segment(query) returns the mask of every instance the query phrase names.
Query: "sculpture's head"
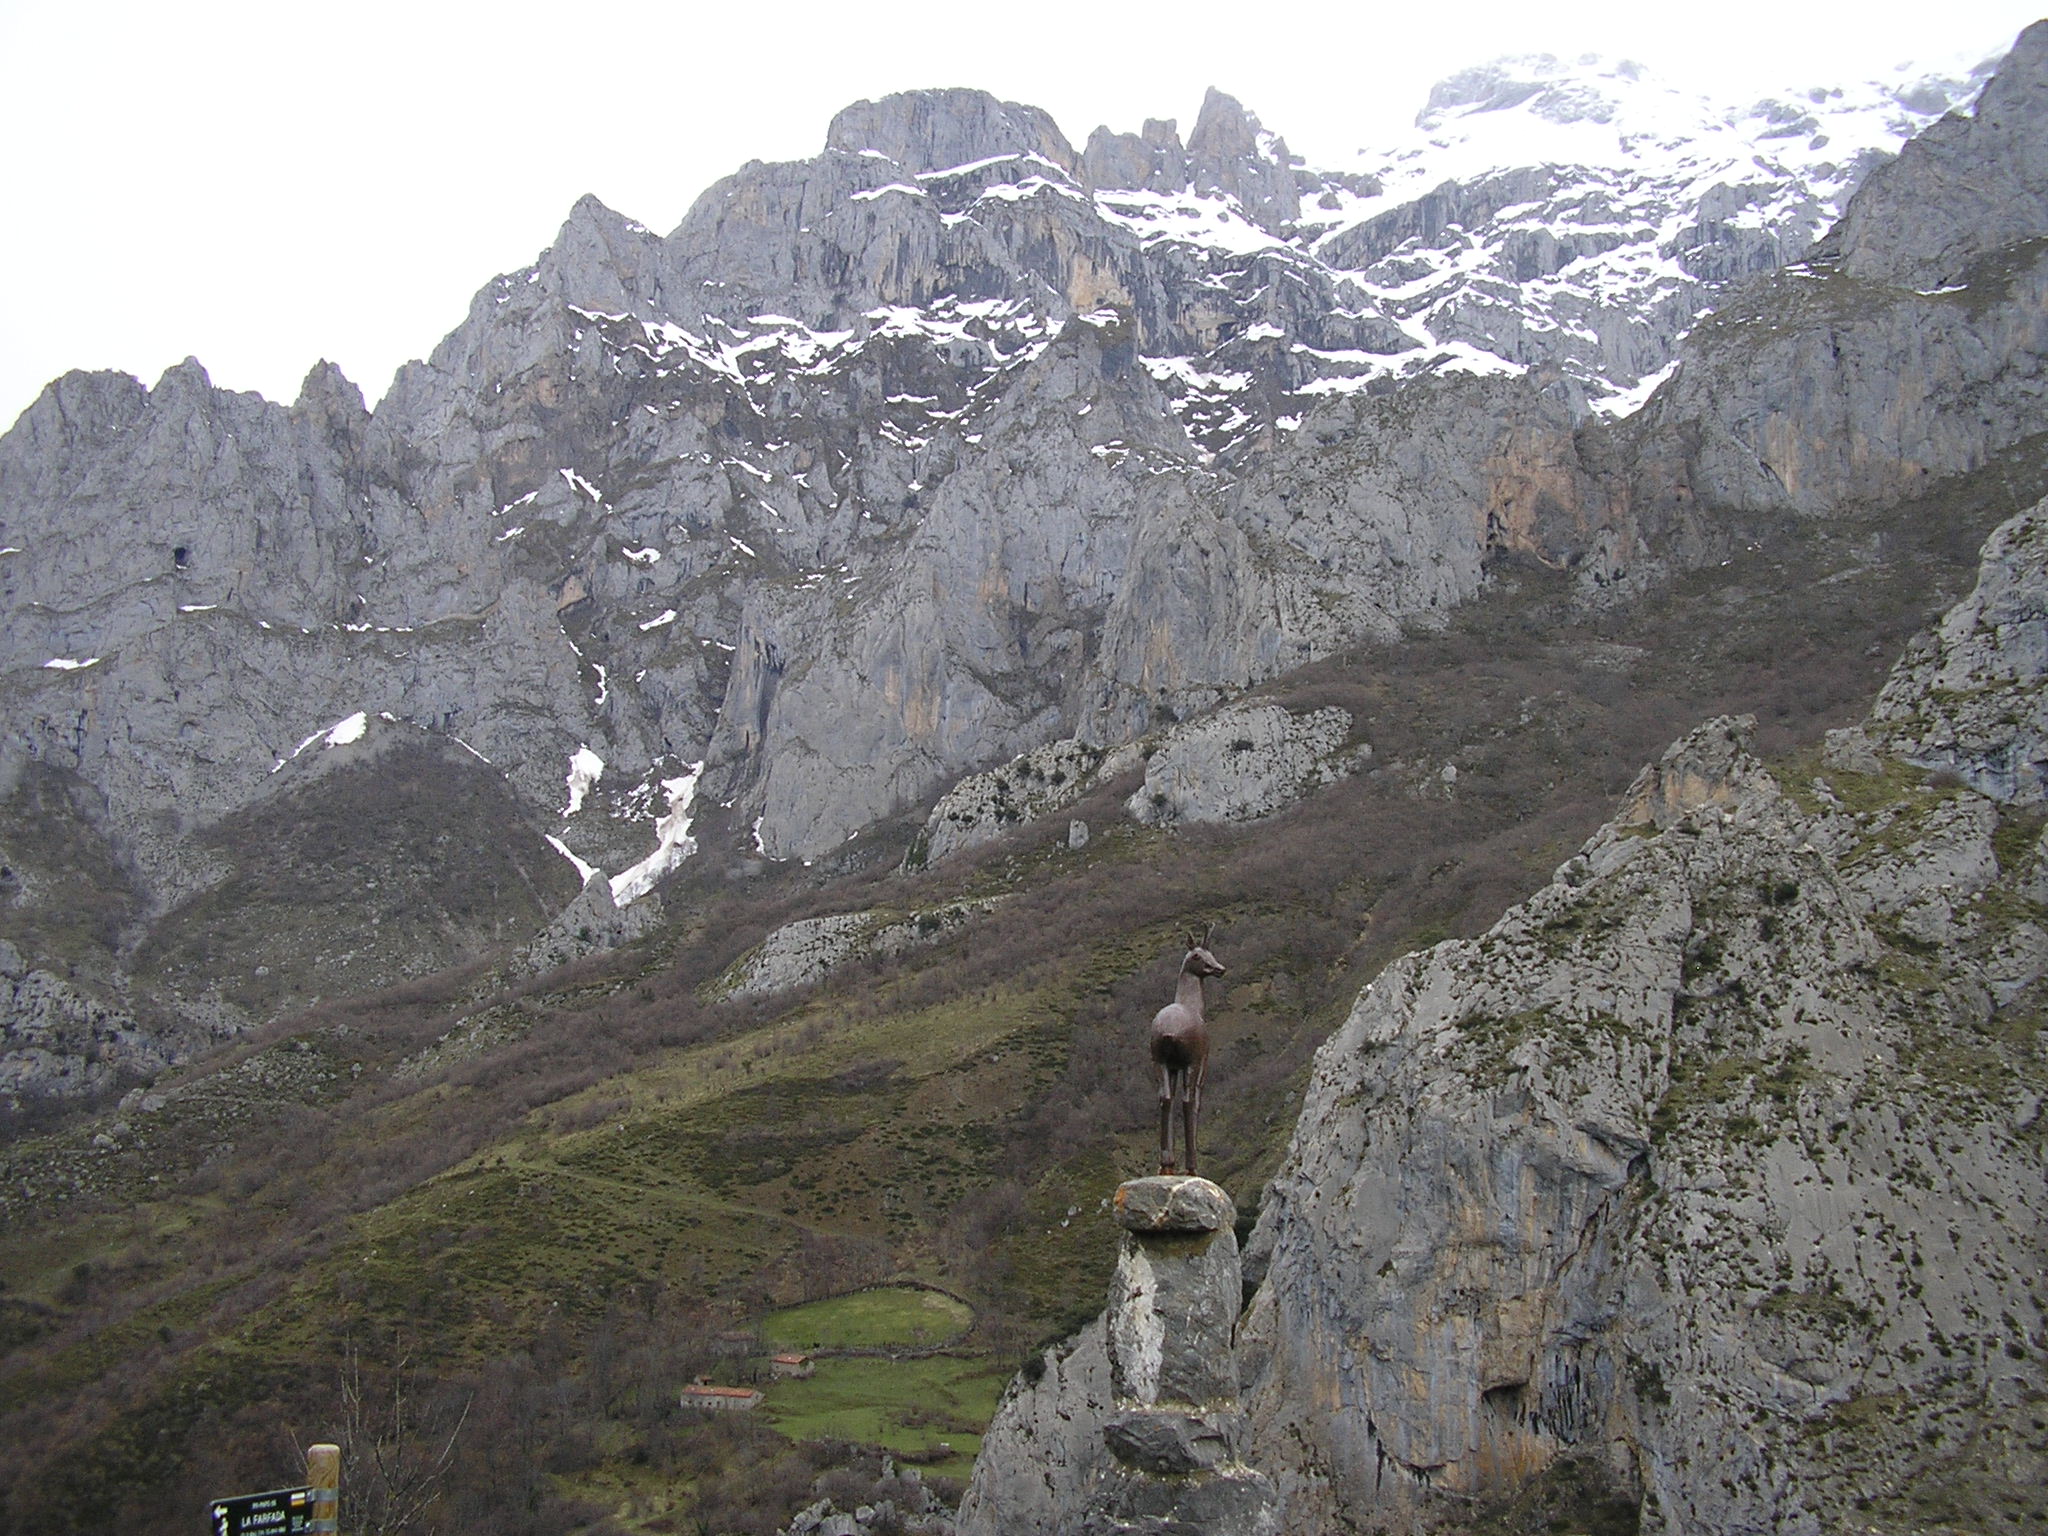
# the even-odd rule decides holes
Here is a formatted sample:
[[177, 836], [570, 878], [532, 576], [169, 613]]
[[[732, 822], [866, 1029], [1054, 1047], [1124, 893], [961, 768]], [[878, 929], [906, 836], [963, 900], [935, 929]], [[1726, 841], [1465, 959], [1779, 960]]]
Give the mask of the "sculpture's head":
[[1187, 938], [1187, 954], [1182, 969], [1199, 977], [1222, 976], [1226, 974], [1226, 968], [1207, 947], [1214, 929], [1212, 924], [1201, 934], [1190, 931]]

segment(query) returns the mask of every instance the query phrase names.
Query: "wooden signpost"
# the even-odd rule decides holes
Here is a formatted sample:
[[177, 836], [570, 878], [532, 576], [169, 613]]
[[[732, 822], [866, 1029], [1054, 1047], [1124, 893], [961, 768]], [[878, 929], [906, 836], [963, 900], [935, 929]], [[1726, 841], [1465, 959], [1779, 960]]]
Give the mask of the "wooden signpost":
[[310, 1447], [307, 1457], [308, 1485], [213, 1500], [208, 1506], [212, 1536], [334, 1536], [338, 1529], [339, 1448], [331, 1444]]

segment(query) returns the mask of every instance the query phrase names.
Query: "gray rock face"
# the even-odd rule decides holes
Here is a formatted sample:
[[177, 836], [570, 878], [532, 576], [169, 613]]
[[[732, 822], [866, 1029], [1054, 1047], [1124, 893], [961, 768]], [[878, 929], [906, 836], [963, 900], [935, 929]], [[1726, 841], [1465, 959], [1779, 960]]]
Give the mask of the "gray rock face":
[[1238, 1384], [1233, 1343], [1239, 1305], [1237, 1244], [1228, 1226], [1217, 1232], [1138, 1231], [1121, 1245], [1107, 1317], [1113, 1388], [1117, 1397], [1147, 1407], [1170, 1405], [1195, 1408], [1235, 1400]]
[[94, 997], [47, 970], [31, 969], [13, 944], [0, 939], [0, 1101], [18, 1103], [24, 1099], [80, 1097], [104, 1092], [125, 1080], [152, 1076], [171, 1064], [169, 1045], [139, 1027], [133, 1017], [116, 1003]]
[[821, 916], [790, 923], [772, 933], [755, 951], [740, 961], [728, 995], [736, 997], [767, 993], [817, 982], [845, 960], [862, 951], [876, 924], [872, 914], [863, 912]]
[[1366, 639], [1395, 639], [1403, 622], [1424, 623], [1479, 591], [1488, 557], [1508, 550], [1552, 563], [1601, 563], [1593, 554], [1610, 537], [1632, 542], [1590, 487], [1566, 410], [1523, 380], [1447, 378], [1409, 385], [1394, 395], [1333, 399], [1232, 486], [1222, 519], [1183, 509], [1141, 529], [1122, 587], [1104, 619], [1099, 672], [1084, 701], [1085, 732], [1109, 741], [1155, 728], [1162, 707], [1182, 719], [1208, 709], [1249, 684]]
[[1146, 119], [1140, 134], [1118, 134], [1100, 126], [1089, 136], [1081, 160], [1081, 177], [1090, 188], [1131, 189], [1170, 193], [1186, 190], [1190, 180], [1186, 155], [1173, 120]]
[[1281, 140], [1265, 132], [1258, 119], [1231, 97], [1212, 88], [1207, 93], [1188, 142], [1189, 182], [1195, 192], [1219, 191], [1235, 200], [1255, 224], [1275, 232], [1294, 223], [1300, 216], [1300, 183], [1293, 168], [1302, 163]]
[[[29, 762], [77, 786], [148, 915], [230, 900], [232, 873], [206, 839], [335, 751], [340, 727], [450, 737], [497, 773], [537, 830], [614, 880], [661, 848], [685, 779], [770, 857], [814, 860], [973, 772], [1063, 738], [1107, 749], [1213, 708], [1256, 680], [1434, 615], [1474, 594], [1504, 551], [1574, 569], [1587, 589], [1618, 592], [1714, 551], [1702, 506], [1826, 506], [1979, 466], [2038, 422], [2045, 276], [2022, 260], [1953, 295], [1884, 288], [1849, 273], [1780, 284], [1701, 345], [1652, 409], [1615, 437], [1582, 429], [1583, 406], [1660, 368], [1708, 288], [1618, 300], [1610, 278], [1641, 263], [1611, 186], [1583, 166], [1564, 178], [1511, 164], [1449, 190], [1399, 155], [1380, 172], [1311, 173], [1234, 101], [1212, 93], [1185, 146], [1167, 123], [1075, 153], [1044, 113], [973, 92], [926, 92], [849, 107], [815, 160], [748, 167], [707, 192], [666, 238], [584, 198], [534, 265], [492, 281], [428, 359], [405, 367], [374, 414], [335, 369], [318, 366], [290, 407], [213, 389], [193, 362], [156, 384], [82, 373], [55, 382], [0, 443], [0, 785]], [[1780, 245], [1847, 194], [1861, 170], [1786, 152], [1688, 213], [1723, 272], [1777, 259], [1714, 234], [1766, 228]], [[2027, 45], [1956, 156], [2029, 188], [2038, 177], [2023, 119], [2038, 62]], [[1622, 98], [1551, 74], [1520, 106], [1493, 87], [1437, 105], [1466, 125], [1524, 108], [1624, 121]], [[576, 896], [565, 862], [561, 882], [525, 880], [481, 931], [496, 934]], [[1918, 238], [1881, 210], [1856, 226], [1855, 251]], [[1487, 264], [1529, 285], [1529, 307], [1495, 280], [1447, 290]], [[1501, 200], [1541, 192], [1540, 230]]]
[[1211, 1471], [1237, 1460], [1243, 1438], [1242, 1416], [1235, 1413], [1191, 1413], [1140, 1408], [1114, 1411], [1103, 1424], [1104, 1443], [1113, 1458], [1127, 1466], [1156, 1477], [1178, 1477]]
[[906, 862], [914, 866], [938, 861], [957, 851], [996, 838], [1016, 826], [1056, 812], [1080, 799], [1091, 786], [1105, 754], [1101, 748], [1067, 738], [1035, 749], [988, 773], [967, 776], [939, 798]]
[[2048, 503], [2001, 526], [1986, 546], [1975, 591], [1949, 611], [1937, 630], [1918, 641], [1888, 683], [1873, 712], [1872, 732], [1898, 754], [1922, 766], [1957, 771], [1981, 792], [2001, 801], [2031, 804], [2048, 797], [2048, 697], [2041, 685], [2048, 676]]
[[1243, 1459], [1247, 1425], [1238, 1407], [1235, 1332], [1242, 1294], [1231, 1199], [1219, 1186], [1195, 1176], [1161, 1176], [1125, 1182], [1116, 1192], [1113, 1215], [1122, 1235], [1107, 1310], [1063, 1356], [1049, 1352], [1034, 1380], [1014, 1382], [991, 1425], [960, 1511], [961, 1536], [1013, 1531], [1058, 1532], [1071, 1536], [1199, 1531], [1235, 1536], [1278, 1531], [1273, 1486]]
[[[2041, 1068], [2027, 1049], [1954, 1056], [2040, 979], [2036, 924], [1992, 916], [1991, 894], [2021, 887], [2031, 871], [2000, 864], [1997, 802], [1907, 780], [1876, 808], [1853, 814], [1776, 779], [1744, 750], [1745, 723], [1720, 720], [1689, 737], [1639, 780], [1621, 817], [1488, 934], [1400, 960], [1369, 988], [1319, 1059], [1293, 1147], [1274, 1182], [1252, 1247], [1268, 1267], [1248, 1320], [1254, 1455], [1281, 1458], [1290, 1525], [1314, 1529], [1341, 1511], [1361, 1529], [1391, 1529], [1512, 1490], [1560, 1455], [1588, 1456], [1657, 1530], [1831, 1530], [1852, 1498], [1891, 1497], [1942, 1474], [1941, 1438], [2041, 1389], [2039, 1362], [1994, 1340], [1954, 1368], [1930, 1344], [2007, 1316], [2023, 1335], [2039, 1312], [2021, 1284], [2048, 1251], [2037, 1149], [2021, 1131]], [[2010, 561], [2028, 515], [1987, 546], [1987, 570]], [[1932, 957], [1924, 985], [1892, 977], [1904, 952]], [[2019, 682], [2002, 697], [2029, 719], [2039, 684]]]
[[1161, 1176], [1125, 1182], [1117, 1190], [1112, 1208], [1123, 1235], [1104, 1320], [1116, 1407], [1101, 1420], [1103, 1443], [1109, 1452], [1082, 1509], [1061, 1528], [1074, 1533], [1209, 1531], [1219, 1535], [1277, 1531], [1272, 1484], [1243, 1461], [1244, 1422], [1237, 1408], [1236, 1330], [1242, 1290], [1231, 1199], [1212, 1182], [1194, 1176]]
[[894, 1494], [857, 1504], [851, 1513], [837, 1509], [831, 1497], [821, 1498], [794, 1516], [782, 1536], [867, 1536], [871, 1533], [902, 1533], [906, 1536], [951, 1536], [955, 1526], [944, 1503], [925, 1483], [918, 1468], [896, 1469], [892, 1460], [884, 1457], [881, 1487], [893, 1487]]
[[1128, 1182], [1117, 1191], [1115, 1219], [1124, 1232], [1107, 1311], [1063, 1352], [1047, 1352], [1040, 1369], [1013, 1383], [987, 1433], [957, 1520], [962, 1536], [1022, 1532], [1085, 1536], [1202, 1531], [1231, 1536], [1277, 1532], [1272, 1485], [1242, 1459], [1246, 1424], [1236, 1405], [1234, 1328], [1241, 1296], [1230, 1197], [1206, 1179], [1164, 1176]]
[[827, 151], [881, 156], [909, 174], [929, 173], [1001, 156], [1039, 156], [1061, 171], [1072, 172], [1077, 162], [1073, 149], [1049, 115], [1039, 108], [999, 102], [979, 90], [901, 92], [878, 103], [861, 101], [836, 114], [827, 132]]
[[604, 950], [613, 949], [641, 937], [657, 926], [663, 913], [658, 898], [643, 899], [621, 908], [613, 898], [610, 883], [597, 874], [587, 880], [581, 893], [550, 922], [538, 937], [522, 951], [517, 964], [535, 974], [543, 973]]
[[1348, 745], [1351, 721], [1347, 711], [1332, 707], [1297, 717], [1276, 704], [1243, 704], [1229, 707], [1200, 721], [1170, 731], [1147, 762], [1144, 784], [1128, 803], [1129, 814], [1143, 824], [1161, 824], [1250, 821], [1272, 814], [1324, 785], [1357, 771], [1372, 756], [1369, 745]]
[[1869, 736], [1860, 726], [1827, 731], [1824, 738], [1823, 761], [1825, 766], [1834, 770], [1873, 775], [1882, 772], [1882, 764], [1875, 751]]
[[1904, 147], [1895, 161], [1877, 170], [1823, 246], [1852, 276], [1903, 287], [1930, 289], [1965, 281], [1972, 264], [2009, 246], [2038, 237], [2048, 219], [2048, 25], [2038, 21], [2024, 31], [1969, 113], [1950, 113]]
[[1036, 1373], [1026, 1371], [1011, 1382], [985, 1435], [956, 1519], [959, 1536], [1053, 1536], [1085, 1503], [1096, 1474], [1108, 1459], [1101, 1428], [1113, 1402], [1104, 1323], [1098, 1318], [1064, 1346], [1043, 1352]]
[[1816, 516], [1848, 504], [1896, 502], [1945, 477], [1976, 470], [2033, 432], [2043, 391], [2042, 350], [2048, 343], [2048, 254], [2024, 244], [2011, 252], [2011, 263], [1951, 292], [1924, 293], [1856, 278], [1840, 268], [1816, 266], [1741, 292], [1696, 329], [1678, 373], [1650, 406], [1623, 427], [1645, 452], [1631, 491], [1645, 525], [1703, 506], [1755, 510], [1788, 506]]
[[1768, 786], [1769, 779], [1749, 752], [1749, 739], [1757, 724], [1753, 715], [1722, 719], [1699, 729], [1667, 750], [1660, 762], [1643, 770], [1628, 789], [1619, 821], [1627, 826], [1651, 825], [1662, 831], [1709, 807], [1728, 807]]
[[[2037, 508], [2008, 522], [1987, 542], [1980, 584], [1897, 669], [1877, 718], [1834, 745], [1829, 780], [1786, 779], [1752, 755], [1748, 719], [1710, 721], [1642, 772], [1615, 820], [1486, 934], [1398, 959], [1370, 985], [1318, 1057], [1292, 1144], [1269, 1188], [1246, 1258], [1262, 1280], [1238, 1329], [1245, 1412], [1174, 1422], [1145, 1402], [1155, 1352], [1128, 1252], [1105, 1320], [1116, 1403], [1038, 1400], [1037, 1419], [1102, 1427], [1112, 1458], [1068, 1507], [1072, 1530], [1167, 1518], [1132, 1489], [1238, 1459], [1270, 1478], [1284, 1530], [1450, 1529], [1567, 1465], [1580, 1497], [1638, 1509], [1644, 1530], [1720, 1533], [1905, 1527], [1956, 1490], [2038, 1516], [2039, 1432], [2007, 1454], [1978, 1453], [2048, 1388], [2038, 1340], [2048, 1321], [2033, 1282], [2048, 1260], [2039, 1110], [2048, 1077], [2032, 1035], [2048, 982], [2047, 864], [2008, 741], [2034, 731], [2041, 676], [1988, 658], [2027, 651], [2028, 589], [2048, 578]], [[1972, 755], [1956, 748], [1935, 778], [1894, 758], [1898, 712], [1933, 692], [1941, 658], [1975, 646]], [[1134, 1225], [1172, 1225], [1166, 1190], [1128, 1202]]]
[[1172, 1477], [1126, 1475], [1104, 1480], [1098, 1499], [1070, 1529], [1072, 1536], [1179, 1536], [1192, 1530], [1210, 1536], [1273, 1536], [1278, 1530], [1270, 1487], [1258, 1473], [1228, 1465], [1212, 1471]]

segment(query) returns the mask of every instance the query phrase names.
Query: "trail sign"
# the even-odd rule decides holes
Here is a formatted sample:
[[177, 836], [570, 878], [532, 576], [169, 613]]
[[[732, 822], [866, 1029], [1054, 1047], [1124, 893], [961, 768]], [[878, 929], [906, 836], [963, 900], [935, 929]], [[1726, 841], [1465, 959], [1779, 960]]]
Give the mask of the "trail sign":
[[299, 1487], [213, 1500], [208, 1507], [214, 1536], [307, 1536], [314, 1531], [314, 1488]]

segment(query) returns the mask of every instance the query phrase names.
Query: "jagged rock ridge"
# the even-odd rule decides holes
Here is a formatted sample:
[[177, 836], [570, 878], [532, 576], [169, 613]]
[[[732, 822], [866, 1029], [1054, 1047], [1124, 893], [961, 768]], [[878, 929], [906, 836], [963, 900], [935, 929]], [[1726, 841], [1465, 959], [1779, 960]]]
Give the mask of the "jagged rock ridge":
[[[747, 842], [769, 858], [816, 858], [973, 771], [1063, 737], [1103, 748], [1218, 703], [1257, 679], [1437, 613], [1473, 594], [1503, 552], [1583, 569], [1589, 588], [1619, 590], [1712, 551], [1692, 507], [1747, 496], [1759, 460], [1677, 412], [1647, 448], [1628, 435], [1590, 464], [1577, 429], [1593, 372], [1431, 331], [1442, 284], [1373, 271], [1378, 261], [1437, 262], [1442, 220], [1378, 252], [1387, 176], [1311, 173], [1231, 99], [1213, 94], [1184, 145], [1170, 124], [1074, 150], [1044, 114], [973, 93], [920, 93], [847, 109], [815, 161], [746, 168], [706, 193], [666, 239], [585, 198], [535, 266], [492, 282], [429, 360], [406, 367], [374, 414], [332, 368], [316, 368], [291, 407], [213, 390], [193, 363], [148, 389], [113, 375], [67, 375], [0, 442], [0, 579], [8, 699], [0, 784], [33, 763], [71, 777], [115, 857], [134, 874], [144, 926], [220, 891], [235, 862], [194, 835], [304, 780], [316, 791], [345, 727], [448, 738], [479, 786], [510, 787], [520, 849], [556, 846], [604, 872], [624, 900], [705, 835]], [[1980, 369], [1955, 385], [1982, 394], [2035, 311], [2011, 302], [1949, 305]], [[1946, 432], [1933, 468], [1975, 461], [2010, 437], [2017, 411]], [[1803, 219], [1847, 187], [1852, 156], [1818, 181], [1786, 161]], [[1848, 425], [1892, 419], [1881, 367]], [[1553, 273], [1603, 289], [1601, 253], [1588, 249]], [[1866, 453], [1874, 476], [1919, 444], [1880, 442]], [[126, 963], [110, 952], [93, 963], [118, 993]], [[223, 1006], [204, 977], [177, 1007]]]
[[[1751, 720], [1712, 721], [1643, 772], [1618, 818], [1484, 935], [1399, 959], [1369, 986], [1318, 1058], [1292, 1144], [1267, 1193], [1246, 1263], [1262, 1280], [1239, 1333], [1252, 1431], [1245, 1457], [1281, 1489], [1285, 1529], [1409, 1530], [1459, 1522], [1569, 1463], [1573, 1485], [1661, 1532], [1899, 1530], [1931, 1508], [2013, 1530], [2039, 1519], [2048, 1440], [2037, 1425], [2048, 1323], [2033, 1281], [2048, 1259], [2039, 1114], [2048, 1076], [2039, 1041], [2048, 955], [2038, 780], [2010, 790], [2009, 762], [2041, 759], [2039, 658], [2001, 669], [1995, 657], [2031, 652], [2048, 593], [2047, 502], [1993, 536], [1977, 592], [1901, 665], [1861, 740], [1861, 767], [1768, 769], [1747, 750]], [[1071, 1528], [1104, 1464], [1092, 1444], [1113, 1410], [1093, 1328], [1007, 1398], [962, 1515], [964, 1531]], [[1946, 780], [1903, 765], [1950, 694], [1942, 664], [1968, 656], [2006, 730], [1949, 755]]]

